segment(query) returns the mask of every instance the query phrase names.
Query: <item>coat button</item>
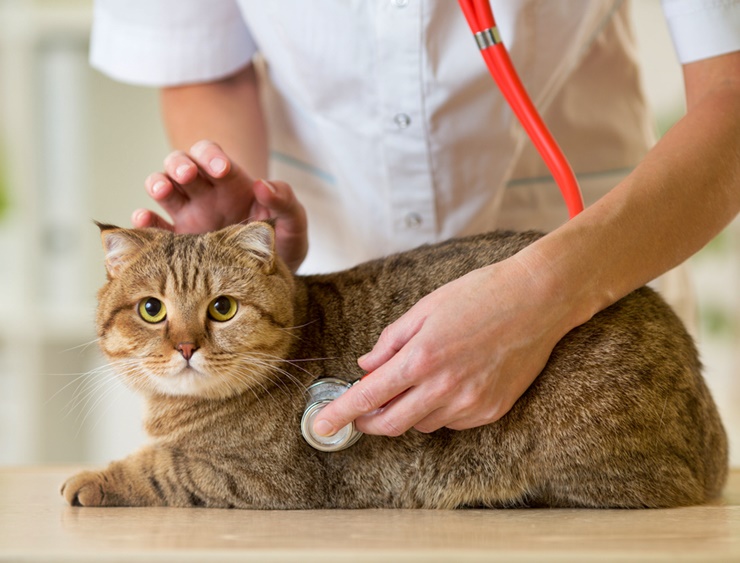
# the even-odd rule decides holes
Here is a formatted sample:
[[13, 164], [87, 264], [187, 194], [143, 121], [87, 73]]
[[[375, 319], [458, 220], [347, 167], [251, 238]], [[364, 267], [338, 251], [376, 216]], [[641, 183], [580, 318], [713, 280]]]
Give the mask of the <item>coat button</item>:
[[404, 218], [404, 222], [406, 227], [410, 229], [414, 229], [420, 227], [424, 221], [422, 217], [419, 213], [413, 212], [409, 212]]
[[404, 129], [410, 126], [411, 122], [410, 116], [404, 113], [400, 113], [394, 116], [394, 121], [399, 129]]

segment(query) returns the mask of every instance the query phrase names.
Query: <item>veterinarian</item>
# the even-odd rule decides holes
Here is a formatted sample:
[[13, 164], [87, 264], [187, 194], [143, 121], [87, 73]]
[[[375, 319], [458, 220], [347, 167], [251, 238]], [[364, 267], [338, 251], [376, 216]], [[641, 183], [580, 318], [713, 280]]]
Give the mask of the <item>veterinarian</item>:
[[489, 76], [456, 2], [449, 0], [275, 1], [235, 0], [97, 0], [90, 57], [94, 66], [118, 80], [161, 88], [163, 120], [175, 151], [166, 158], [164, 171], [146, 178], [146, 189], [171, 217], [171, 224], [147, 209], [134, 212], [133, 224], [200, 233], [250, 218], [277, 217], [278, 251], [294, 270], [313, 272], [342, 268], [380, 255], [455, 236], [501, 228], [546, 230], [550, 234], [509, 260], [471, 273], [426, 297], [383, 333], [374, 349], [358, 361], [370, 375], [325, 411], [315, 428], [326, 435], [354, 419], [365, 433], [397, 435], [413, 427], [427, 433], [442, 427], [462, 429], [493, 422], [505, 414], [541, 371], [559, 338], [629, 292], [679, 265], [719, 233], [740, 211], [740, 0], [663, 0], [664, 9], [684, 73], [688, 113], [657, 143], [638, 77], [626, 0], [569, 0], [565, 2], [501, 1], [492, 3], [501, 35], [529, 92], [578, 175], [588, 209], [569, 222], [555, 185]]

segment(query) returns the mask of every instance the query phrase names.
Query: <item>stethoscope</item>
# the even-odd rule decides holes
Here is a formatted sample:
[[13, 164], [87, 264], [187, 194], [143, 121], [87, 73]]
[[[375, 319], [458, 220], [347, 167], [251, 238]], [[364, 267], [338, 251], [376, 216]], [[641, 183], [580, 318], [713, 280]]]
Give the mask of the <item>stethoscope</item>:
[[[501, 38], [488, 0], [458, 0], [486, 64], [496, 84], [550, 171], [558, 186], [565, 201], [571, 219], [583, 210], [584, 204], [576, 178], [565, 156], [547, 128], [520, 80]], [[332, 436], [327, 437], [316, 434], [313, 430], [313, 424], [318, 413], [333, 400], [345, 393], [356, 381], [351, 383], [332, 377], [318, 379], [307, 388], [307, 399], [301, 423], [302, 434], [307, 443], [318, 450], [327, 452], [338, 451], [349, 447], [358, 441], [362, 435], [352, 422]]]

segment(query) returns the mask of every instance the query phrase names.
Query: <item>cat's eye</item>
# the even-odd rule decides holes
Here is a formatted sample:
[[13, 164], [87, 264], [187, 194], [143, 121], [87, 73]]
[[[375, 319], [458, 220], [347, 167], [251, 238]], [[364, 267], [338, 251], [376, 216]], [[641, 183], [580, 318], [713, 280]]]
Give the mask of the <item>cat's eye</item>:
[[138, 310], [139, 314], [143, 320], [149, 323], [158, 323], [164, 320], [166, 316], [166, 309], [164, 303], [158, 299], [153, 297], [149, 297], [142, 300], [139, 304]]
[[224, 322], [233, 318], [237, 312], [238, 306], [237, 301], [233, 298], [229, 296], [219, 296], [210, 303], [208, 307], [208, 316], [212, 319], [219, 322]]

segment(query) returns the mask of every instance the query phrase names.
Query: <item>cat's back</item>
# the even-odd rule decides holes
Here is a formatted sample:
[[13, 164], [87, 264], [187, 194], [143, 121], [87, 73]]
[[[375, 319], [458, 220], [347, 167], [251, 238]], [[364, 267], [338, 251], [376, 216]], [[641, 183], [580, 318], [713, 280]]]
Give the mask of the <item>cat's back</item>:
[[320, 306], [331, 309], [341, 307], [342, 312], [350, 315], [361, 310], [365, 315], [369, 313], [382, 322], [389, 323], [424, 296], [438, 288], [472, 271], [506, 259], [543, 236], [540, 232], [495, 231], [427, 245], [367, 262], [347, 270], [326, 274], [301, 277], [302, 282], [307, 286], [310, 299]]
[[508, 258], [541, 237], [542, 233], [497, 231], [427, 245], [367, 262], [347, 270], [326, 274], [295, 277], [301, 302], [303, 329], [299, 346], [293, 353], [299, 356], [333, 358], [315, 369], [330, 375], [343, 373], [350, 378], [363, 375], [356, 364], [356, 358], [372, 348], [384, 328], [396, 320], [422, 298], [442, 286], [472, 271]]
[[542, 233], [534, 231], [521, 232], [507, 231], [494, 231], [492, 232], [451, 239], [438, 243], [423, 245], [411, 250], [394, 254], [366, 263], [342, 273], [342, 277], [363, 276], [371, 272], [376, 272], [378, 279], [388, 285], [426, 283], [436, 286], [449, 282], [471, 271], [509, 258], [542, 237]]

